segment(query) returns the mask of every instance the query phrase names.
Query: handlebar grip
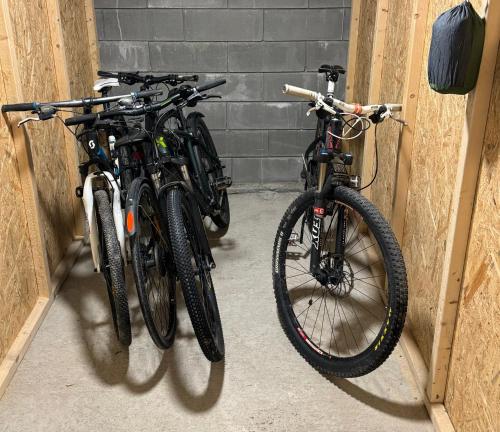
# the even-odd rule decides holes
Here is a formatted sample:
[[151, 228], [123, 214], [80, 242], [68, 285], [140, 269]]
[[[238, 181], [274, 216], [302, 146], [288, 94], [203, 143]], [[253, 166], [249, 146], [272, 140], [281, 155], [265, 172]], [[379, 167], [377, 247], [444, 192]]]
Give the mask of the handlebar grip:
[[164, 94], [162, 90], [148, 90], [144, 91], [136, 92], [135, 95], [136, 98], [142, 98], [155, 96]]
[[87, 114], [79, 116], [72, 117], [65, 120], [64, 122], [66, 126], [69, 126], [76, 125], [92, 121], [96, 119], [97, 119], [97, 114], [93, 113], [89, 114]]
[[318, 93], [313, 91], [298, 87], [287, 84], [285, 84], [282, 90], [283, 94], [285, 94], [293, 96], [301, 97], [308, 100], [315, 101], [318, 99]]
[[27, 111], [33, 111], [38, 109], [39, 104], [35, 102], [34, 102], [29, 103], [9, 104], [2, 105], [1, 110], [3, 112]]
[[179, 80], [185, 81], [189, 81], [196, 82], [199, 80], [199, 75], [195, 74], [193, 75], [178, 75]]
[[118, 78], [118, 74], [116, 73], [105, 71], [99, 70], [98, 72], [97, 70], [97, 75], [103, 77]]
[[226, 79], [222, 79], [214, 81], [213, 81], [203, 85], [196, 88], [198, 92], [202, 92], [213, 88], [224, 84], [226, 83]]

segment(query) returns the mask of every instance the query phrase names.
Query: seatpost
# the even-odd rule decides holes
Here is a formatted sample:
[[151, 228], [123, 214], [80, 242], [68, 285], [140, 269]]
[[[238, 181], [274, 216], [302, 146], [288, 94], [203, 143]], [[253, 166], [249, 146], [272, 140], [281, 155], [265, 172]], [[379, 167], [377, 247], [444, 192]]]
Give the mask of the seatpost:
[[333, 97], [335, 92], [335, 82], [332, 80], [327, 80], [327, 96], [329, 97]]

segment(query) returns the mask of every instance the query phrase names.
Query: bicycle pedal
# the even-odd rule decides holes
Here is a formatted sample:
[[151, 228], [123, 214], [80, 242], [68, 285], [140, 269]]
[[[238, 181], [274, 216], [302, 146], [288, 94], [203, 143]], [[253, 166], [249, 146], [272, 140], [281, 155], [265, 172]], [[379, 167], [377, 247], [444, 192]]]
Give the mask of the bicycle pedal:
[[228, 176], [224, 176], [226, 177], [221, 177], [215, 180], [214, 184], [218, 191], [219, 190], [220, 191], [226, 189], [232, 185], [232, 178]]

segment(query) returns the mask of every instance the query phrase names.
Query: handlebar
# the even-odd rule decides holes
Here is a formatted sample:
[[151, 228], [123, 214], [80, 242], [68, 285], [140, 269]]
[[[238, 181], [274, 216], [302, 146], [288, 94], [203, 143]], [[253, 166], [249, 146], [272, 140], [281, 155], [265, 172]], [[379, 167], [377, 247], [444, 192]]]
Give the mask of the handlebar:
[[[381, 106], [385, 106], [389, 110], [393, 112], [397, 112], [402, 110], [402, 104], [385, 104], [369, 105], [363, 106], [359, 104], [350, 104], [338, 99], [332, 98], [332, 104], [343, 111], [349, 113], [360, 115], [368, 114], [377, 112]], [[333, 114], [337, 113], [324, 102], [324, 96], [320, 93], [291, 85], [285, 84], [282, 90], [284, 94], [300, 97], [321, 104], [324, 110]]]
[[180, 99], [187, 101], [194, 96], [201, 98], [200, 92], [217, 87], [226, 83], [225, 79], [215, 80], [198, 87], [181, 88], [171, 94], [166, 100], [150, 104], [146, 104], [139, 108], [105, 111], [98, 113], [94, 113], [73, 117], [65, 120], [65, 125], [70, 126], [92, 122], [98, 119], [104, 119], [111, 118], [122, 115], [123, 116], [139, 116], [147, 113], [161, 110], [170, 104], [176, 102]]
[[36, 102], [2, 105], [1, 112], [28, 111], [39, 111], [41, 107], [49, 106], [55, 108], [69, 108], [91, 106], [99, 105], [108, 102], [113, 102], [127, 97], [131, 97], [134, 99], [138, 99], [161, 95], [163, 92], [159, 90], [146, 90], [148, 91], [133, 92], [123, 95], [111, 96], [96, 98], [87, 98], [72, 100], [49, 102], [40, 103]]
[[2, 105], [1, 111], [3, 112], [7, 112], [28, 111], [32, 111], [38, 109], [39, 104], [35, 102], [30, 102], [32, 103], [28, 103], [8, 104]]
[[170, 74], [162, 76], [144, 75], [140, 75], [139, 73], [127, 72], [116, 72], [98, 71], [97, 75], [102, 77], [111, 78], [117, 78], [119, 82], [131, 85], [138, 83], [149, 85], [161, 83], [167, 83], [172, 85], [176, 85], [188, 81], [198, 82], [199, 76], [195, 74], [191, 75]]
[[222, 79], [214, 81], [195, 88], [197, 89], [196, 90], [201, 93], [201, 92], [217, 87], [226, 83], [226, 79]]

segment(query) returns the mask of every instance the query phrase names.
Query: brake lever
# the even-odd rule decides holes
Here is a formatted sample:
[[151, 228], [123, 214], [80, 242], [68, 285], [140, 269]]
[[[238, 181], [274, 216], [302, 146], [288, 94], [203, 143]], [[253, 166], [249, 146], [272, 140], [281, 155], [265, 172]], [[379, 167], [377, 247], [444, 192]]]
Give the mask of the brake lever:
[[27, 117], [18, 122], [17, 127], [19, 128], [24, 124], [31, 121], [40, 121], [42, 120], [38, 117]]
[[202, 99], [204, 100], [213, 98], [222, 99], [222, 96], [220, 95], [208, 95], [204, 94], [203, 96], [202, 94]]
[[316, 102], [314, 106], [309, 109], [306, 113], [306, 116], [309, 117], [312, 112], [317, 111], [322, 108], [322, 104], [318, 101], [319, 102]]

